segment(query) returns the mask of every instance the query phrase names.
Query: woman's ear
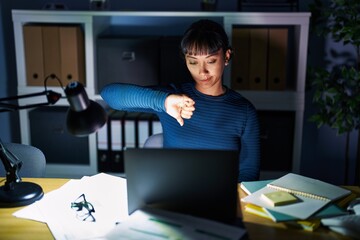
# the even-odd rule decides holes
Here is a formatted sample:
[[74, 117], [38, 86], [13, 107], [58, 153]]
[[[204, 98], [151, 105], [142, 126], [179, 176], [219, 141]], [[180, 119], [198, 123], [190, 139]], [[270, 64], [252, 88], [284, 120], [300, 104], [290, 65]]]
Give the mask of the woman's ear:
[[231, 60], [232, 56], [233, 53], [231, 48], [230, 48], [226, 50], [225, 55], [225, 65], [228, 65], [229, 61]]

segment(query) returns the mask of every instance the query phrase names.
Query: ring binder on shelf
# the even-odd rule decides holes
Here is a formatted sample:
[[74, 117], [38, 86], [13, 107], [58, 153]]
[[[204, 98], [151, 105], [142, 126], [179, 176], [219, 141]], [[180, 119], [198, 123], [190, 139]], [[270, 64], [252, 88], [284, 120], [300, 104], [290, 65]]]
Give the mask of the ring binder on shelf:
[[149, 113], [131, 112], [111, 110], [109, 113], [108, 121], [105, 126], [97, 132], [98, 172], [108, 172], [123, 173], [124, 169], [123, 150], [126, 148], [142, 148], [147, 138], [153, 134], [162, 132], [162, 127], [158, 117], [154, 114]]

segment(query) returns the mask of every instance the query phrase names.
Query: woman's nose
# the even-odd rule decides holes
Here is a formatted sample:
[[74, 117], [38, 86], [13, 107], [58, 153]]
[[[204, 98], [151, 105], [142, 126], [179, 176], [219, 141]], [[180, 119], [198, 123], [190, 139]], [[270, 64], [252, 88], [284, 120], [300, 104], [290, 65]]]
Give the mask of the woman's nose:
[[204, 74], [208, 73], [208, 72], [207, 68], [205, 64], [202, 64], [200, 65], [199, 74]]

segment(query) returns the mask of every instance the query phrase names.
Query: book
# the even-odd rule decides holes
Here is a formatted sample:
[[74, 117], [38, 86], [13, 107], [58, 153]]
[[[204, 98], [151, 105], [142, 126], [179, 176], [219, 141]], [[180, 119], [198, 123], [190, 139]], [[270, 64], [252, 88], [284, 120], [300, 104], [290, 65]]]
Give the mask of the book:
[[[284, 176], [269, 183], [264, 187], [256, 191], [252, 194], [241, 199], [244, 202], [254, 204], [272, 211], [291, 216], [295, 219], [299, 220], [303, 220], [307, 219], [326, 206], [332, 201], [346, 195], [351, 193], [351, 191], [333, 185], [329, 186], [330, 184], [322, 182], [308, 181], [313, 179], [294, 174], [288, 174]], [[275, 181], [275, 183], [281, 185], [282, 182], [286, 182], [281, 186], [286, 186], [287, 181], [292, 182], [291, 187], [292, 193], [300, 200], [293, 204], [286, 205], [280, 206], [273, 206], [262, 199], [261, 195], [266, 193], [278, 191], [280, 189], [271, 187]], [[302, 188], [307, 185], [303, 183], [303, 181], [312, 182], [316, 182], [316, 187], [312, 186], [309, 188], [311, 194], [307, 194], [306, 188]], [[329, 189], [333, 189], [333, 193], [331, 196]], [[325, 195], [328, 195], [329, 199], [324, 198]], [[316, 197], [318, 193], [321, 198]]]
[[275, 192], [265, 193], [260, 196], [267, 201], [267, 202], [273, 206], [280, 206], [297, 202], [298, 200], [294, 195], [288, 192], [282, 191], [277, 191]]
[[[326, 217], [330, 217], [348, 214], [349, 213], [345, 210], [334, 204], [329, 204], [314, 214], [314, 215], [307, 219], [307, 221], [310, 221], [323, 218]], [[276, 222], [296, 221], [299, 220], [295, 218], [286, 214], [284, 214], [265, 208], [264, 207], [264, 211], [266, 211], [271, 219]]]
[[256, 205], [250, 204], [246, 204], [244, 207], [245, 212], [246, 212], [262, 217], [267, 219], [272, 220], [272, 218], [269, 213], [267, 213], [265, 209]]
[[274, 212], [271, 213], [275, 214], [273, 215], [267, 211], [267, 209], [251, 204], [246, 204], [244, 208], [245, 212], [246, 212], [265, 218], [265, 219], [274, 220], [274, 215], [277, 219], [284, 218], [288, 219], [289, 220], [281, 223], [284, 223], [286, 227], [287, 226], [302, 229], [306, 231], [313, 231], [317, 229], [320, 225], [320, 219], [303, 220], [295, 221], [294, 222], [294, 218], [287, 215]]
[[289, 173], [284, 176], [267, 184], [268, 187], [278, 190], [284, 191], [298, 195], [304, 196], [310, 198], [319, 199], [325, 201], [334, 201], [343, 197], [350, 194], [351, 191], [338, 186], [315, 179], [296, 174], [292, 173]]
[[264, 187], [269, 183], [275, 180], [273, 179], [269, 180], [265, 180], [253, 181], [245, 181], [241, 182], [240, 186], [243, 191], [247, 194], [249, 195]]

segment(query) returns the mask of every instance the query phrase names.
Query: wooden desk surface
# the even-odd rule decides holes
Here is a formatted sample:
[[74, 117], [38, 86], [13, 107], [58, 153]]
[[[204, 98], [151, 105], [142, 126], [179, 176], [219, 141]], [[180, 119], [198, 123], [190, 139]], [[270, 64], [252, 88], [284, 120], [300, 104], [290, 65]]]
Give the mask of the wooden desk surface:
[[[314, 232], [307, 232], [303, 230], [287, 228], [284, 224], [278, 223], [274, 223], [273, 221], [259, 217], [255, 215], [247, 213], [241, 210], [245, 206], [239, 202], [238, 215], [243, 217], [244, 224], [248, 232], [249, 239], [259, 240], [260, 239], [273, 239], [280, 240], [299, 239], [314, 240], [318, 239], [335, 240], [341, 239], [346, 240], [350, 240], [350, 239], [321, 227]], [[12, 214], [23, 207], [18, 207], [16, 208], [0, 208], [0, 239], [22, 240], [25, 239], [29, 240], [34, 239], [38, 240], [45, 239], [54, 239], [49, 229], [45, 223], [14, 217]], [[23, 181], [29, 181], [39, 184], [43, 189], [45, 193], [58, 188], [64, 184], [70, 179], [44, 178], [30, 179], [24, 178]], [[239, 197], [245, 196], [245, 193], [239, 188]], [[355, 188], [356, 193], [360, 196], [360, 188]], [[4, 185], [4, 179], [0, 177], [0, 185]]]
[[[8, 240], [22, 240], [26, 239], [30, 240], [35, 239], [41, 240], [50, 239], [54, 239], [47, 225], [47, 224], [31, 220], [14, 217], [12, 214], [23, 207], [17, 207], [15, 208], [0, 208], [0, 239]], [[49, 192], [58, 188], [65, 184], [70, 179], [60, 179], [54, 178], [50, 179], [46, 178], [32, 178], [24, 178], [23, 181], [28, 181], [39, 184], [43, 189], [45, 193]], [[0, 181], [0, 185], [3, 185], [5, 181], [3, 177]]]

